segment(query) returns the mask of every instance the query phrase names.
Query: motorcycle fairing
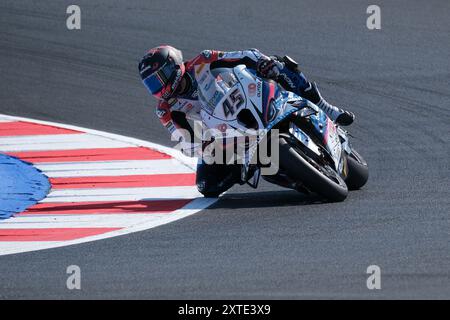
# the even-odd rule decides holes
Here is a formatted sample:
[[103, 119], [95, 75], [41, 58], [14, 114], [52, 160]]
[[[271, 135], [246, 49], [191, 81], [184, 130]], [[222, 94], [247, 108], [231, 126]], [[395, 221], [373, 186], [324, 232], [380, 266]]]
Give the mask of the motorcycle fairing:
[[[208, 68], [204, 68], [199, 76], [199, 97], [209, 106], [201, 111], [202, 119], [206, 124], [208, 128], [215, 128], [219, 127], [234, 130], [221, 130], [225, 139], [241, 136], [245, 130], [248, 134], [248, 129], [239, 122], [238, 114], [245, 109], [251, 112], [257, 124], [257, 133], [261, 139], [275, 126], [293, 113], [298, 112], [300, 116], [309, 117], [323, 144], [333, 160], [335, 168], [341, 173], [344, 160], [338, 128], [319, 107], [307, 100], [291, 92], [280, 90], [278, 85], [272, 82], [261, 79], [243, 65], [239, 65], [232, 69], [228, 69], [221, 74], [213, 75]], [[318, 154], [319, 148], [301, 129], [292, 127], [292, 134], [303, 144], [314, 153]], [[256, 149], [258, 142], [255, 141], [249, 148], [244, 166], [248, 170], [248, 165]], [[232, 73], [234, 81], [223, 81], [227, 73]], [[211, 108], [214, 103], [216, 108]]]
[[[318, 136], [321, 137], [323, 145], [333, 160], [335, 169], [342, 173], [343, 163], [342, 148], [337, 126], [334, 123], [319, 107], [307, 100], [307, 108], [303, 109], [304, 114], [309, 118]], [[317, 154], [320, 148], [312, 140], [309, 136], [294, 124], [291, 124], [290, 132], [301, 142], [312, 151]], [[309, 109], [315, 112], [306, 113], [305, 109]]]

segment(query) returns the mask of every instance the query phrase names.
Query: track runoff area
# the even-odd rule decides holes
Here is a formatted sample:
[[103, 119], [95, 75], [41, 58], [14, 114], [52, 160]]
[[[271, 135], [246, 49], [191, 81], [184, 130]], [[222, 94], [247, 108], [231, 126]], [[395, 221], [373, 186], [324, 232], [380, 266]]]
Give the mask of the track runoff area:
[[[8, 211], [4, 210], [0, 220], [0, 255], [12, 254], [71, 245], [123, 235], [156, 227], [191, 215], [209, 206], [216, 200], [204, 198], [197, 190], [195, 183], [195, 173], [196, 159], [185, 157], [179, 151], [148, 142], [124, 136], [62, 124], [4, 115], [0, 115], [0, 154], [7, 159], [0, 164], [4, 176], [8, 176], [10, 181], [22, 181], [23, 189], [19, 186], [12, 190], [15, 183], [7, 183], [2, 193], [9, 191], [8, 196], [0, 197], [4, 209], [8, 203]], [[31, 178], [27, 177], [19, 164], [30, 170], [30, 163], [35, 175]], [[15, 161], [16, 172], [11, 170], [5, 161]]]

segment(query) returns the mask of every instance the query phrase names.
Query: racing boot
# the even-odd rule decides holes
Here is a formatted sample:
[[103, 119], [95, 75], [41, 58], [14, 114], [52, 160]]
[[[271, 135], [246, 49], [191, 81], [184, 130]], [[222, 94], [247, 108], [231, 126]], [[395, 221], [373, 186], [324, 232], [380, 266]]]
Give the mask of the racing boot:
[[344, 110], [333, 105], [327, 102], [321, 95], [315, 82], [313, 83], [310, 82], [308, 87], [304, 90], [303, 97], [309, 100], [315, 104], [321, 109], [337, 124], [343, 126], [347, 126], [351, 124], [355, 119], [355, 115], [351, 112]]

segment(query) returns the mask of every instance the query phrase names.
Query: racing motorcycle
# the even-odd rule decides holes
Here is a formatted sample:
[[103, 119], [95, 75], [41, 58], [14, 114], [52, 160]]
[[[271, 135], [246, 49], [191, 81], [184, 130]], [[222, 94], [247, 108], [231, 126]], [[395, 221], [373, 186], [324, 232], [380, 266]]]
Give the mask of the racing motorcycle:
[[[269, 163], [277, 167], [276, 174], [262, 175], [269, 182], [305, 193], [316, 193], [331, 201], [342, 201], [348, 196], [348, 190], [360, 189], [368, 181], [368, 167], [366, 161], [351, 145], [348, 132], [336, 124], [315, 104], [295, 94], [284, 89], [275, 81], [261, 78], [252, 70], [243, 65], [239, 65], [233, 68], [212, 69], [199, 67], [196, 71], [199, 87], [199, 97], [204, 107], [201, 111], [201, 117], [206, 128], [219, 128], [225, 141], [233, 140], [237, 134], [252, 132], [259, 137], [251, 143], [247, 143], [245, 156], [241, 166], [241, 176], [242, 184], [246, 183], [257, 189], [264, 161], [260, 159], [253, 161], [258, 154], [256, 151], [263, 141], [278, 146], [278, 157], [271, 157]], [[277, 129], [278, 135], [269, 134]]]

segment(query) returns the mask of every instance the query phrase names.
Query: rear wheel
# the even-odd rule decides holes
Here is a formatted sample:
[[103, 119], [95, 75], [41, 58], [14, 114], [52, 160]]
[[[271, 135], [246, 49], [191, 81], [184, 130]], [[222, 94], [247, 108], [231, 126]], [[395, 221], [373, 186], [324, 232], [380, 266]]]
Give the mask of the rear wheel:
[[327, 165], [320, 165], [295, 147], [290, 145], [290, 140], [280, 136], [279, 141], [279, 165], [294, 179], [302, 183], [306, 188], [332, 201], [342, 201], [347, 197], [348, 193], [347, 185], [337, 172]]
[[345, 180], [349, 190], [355, 190], [359, 189], [367, 183], [368, 177], [368, 166], [366, 162], [363, 158], [357, 151], [353, 149], [351, 154], [347, 155], [348, 174]]

